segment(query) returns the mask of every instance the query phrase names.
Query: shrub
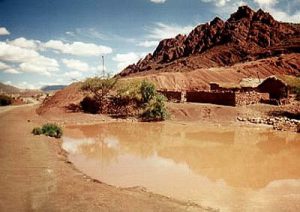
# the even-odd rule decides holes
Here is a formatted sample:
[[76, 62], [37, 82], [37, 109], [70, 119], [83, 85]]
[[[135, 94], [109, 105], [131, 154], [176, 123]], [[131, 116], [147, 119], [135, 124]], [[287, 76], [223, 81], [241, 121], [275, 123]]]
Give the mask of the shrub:
[[43, 132], [41, 128], [37, 127], [32, 130], [32, 134], [36, 135], [40, 135], [44, 133]]
[[142, 81], [140, 89], [141, 94], [142, 98], [142, 100], [145, 104], [146, 103], [150, 102], [151, 99], [153, 99], [153, 97], [157, 94], [156, 89], [154, 84], [149, 82], [145, 80], [143, 81]]
[[141, 89], [141, 81], [139, 80], [131, 80], [129, 81], [125, 81], [118, 83], [116, 87], [117, 97], [118, 98], [125, 100], [135, 100], [139, 102], [142, 100]]
[[142, 114], [142, 119], [145, 121], [161, 121], [166, 119], [168, 115], [165, 105], [166, 98], [162, 95], [160, 94], [156, 94], [149, 103], [146, 104], [144, 112]]
[[61, 128], [55, 124], [47, 123], [49, 124], [44, 124], [42, 127], [42, 131], [44, 135], [52, 137], [59, 138], [62, 136], [63, 132]]
[[13, 104], [12, 103], [12, 98], [6, 95], [0, 95], [0, 106], [5, 106]]
[[58, 138], [60, 138], [61, 137], [63, 133], [62, 129], [58, 126], [54, 124], [48, 123], [49, 124], [45, 124], [41, 127], [43, 128], [39, 128], [37, 127], [32, 130], [32, 134], [36, 135], [40, 135], [43, 134], [47, 136]]
[[118, 78], [113, 78], [103, 79], [99, 77], [95, 77], [93, 78], [89, 78], [84, 81], [81, 86], [81, 90], [84, 91], [89, 92], [93, 94], [93, 97], [95, 100], [99, 105], [99, 110], [102, 111], [103, 101], [104, 99], [112, 89], [115, 85], [117, 82]]
[[80, 103], [80, 105], [83, 111], [89, 113], [95, 114], [99, 112], [100, 108], [99, 101], [98, 103], [95, 99], [88, 96], [86, 96]]

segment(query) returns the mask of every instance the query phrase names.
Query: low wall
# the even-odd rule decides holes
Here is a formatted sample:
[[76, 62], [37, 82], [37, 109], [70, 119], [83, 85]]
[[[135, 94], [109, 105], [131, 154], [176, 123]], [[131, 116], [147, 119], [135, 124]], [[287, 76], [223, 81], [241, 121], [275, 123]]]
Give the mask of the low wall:
[[164, 95], [168, 100], [168, 101], [177, 102], [184, 102], [184, 92], [180, 91], [157, 91], [160, 93]]
[[269, 94], [267, 93], [260, 93], [252, 91], [253, 92], [221, 92], [201, 91], [195, 91], [191, 92], [187, 92], [186, 95], [186, 101], [189, 102], [209, 103], [214, 104], [233, 106], [238, 106], [254, 104], [260, 103], [260, 102], [269, 100]]
[[190, 102], [209, 103], [223, 105], [235, 106], [235, 93], [231, 92], [218, 92], [200, 91], [189, 91], [191, 92], [186, 92], [186, 101], [189, 102]]
[[260, 103], [260, 102], [269, 100], [269, 93], [265, 93], [251, 92], [238, 92], [236, 93], [235, 94], [235, 105], [238, 106], [254, 104]]

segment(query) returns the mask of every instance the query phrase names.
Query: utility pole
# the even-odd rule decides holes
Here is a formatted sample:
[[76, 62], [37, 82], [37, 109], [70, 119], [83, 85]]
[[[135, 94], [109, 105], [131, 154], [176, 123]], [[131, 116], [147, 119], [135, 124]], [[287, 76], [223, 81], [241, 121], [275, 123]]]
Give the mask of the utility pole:
[[105, 78], [105, 74], [104, 65], [104, 56], [102, 56], [102, 67], [103, 65], [102, 70], [102, 74], [103, 80]]

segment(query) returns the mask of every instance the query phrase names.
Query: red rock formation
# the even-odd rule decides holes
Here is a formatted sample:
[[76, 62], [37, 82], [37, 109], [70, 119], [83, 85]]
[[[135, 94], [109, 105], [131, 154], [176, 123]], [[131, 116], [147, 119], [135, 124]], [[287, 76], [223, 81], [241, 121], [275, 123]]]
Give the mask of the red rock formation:
[[225, 22], [219, 18], [215, 18], [212, 22], [197, 26], [188, 36], [180, 35], [173, 38], [162, 40], [152, 55], [150, 54], [136, 64], [131, 65], [124, 69], [119, 75], [126, 76], [140, 72], [148, 73], [153, 72], [192, 70], [199, 68], [207, 68], [211, 67], [232, 65], [236, 63], [270, 57], [286, 53], [300, 52], [300, 28], [298, 24], [290, 24], [278, 22], [269, 14], [260, 9], [256, 12], [247, 6], [243, 6], [238, 8], [237, 12], [233, 13], [227, 21]]

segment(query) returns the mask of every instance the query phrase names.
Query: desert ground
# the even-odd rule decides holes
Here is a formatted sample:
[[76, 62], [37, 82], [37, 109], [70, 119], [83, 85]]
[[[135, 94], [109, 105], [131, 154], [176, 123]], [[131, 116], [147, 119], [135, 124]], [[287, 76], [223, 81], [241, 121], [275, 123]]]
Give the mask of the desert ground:
[[[1, 136], [0, 141], [1, 146], [0, 151], [0, 211], [142, 211], [203, 211], [208, 209], [192, 203], [179, 201], [173, 199], [148, 192], [141, 188], [117, 188], [92, 179], [77, 170], [67, 160], [66, 153], [60, 148], [61, 140], [42, 136], [33, 136], [31, 133], [32, 128], [46, 122], [45, 118], [35, 114], [36, 105], [25, 106], [10, 108], [0, 113]], [[65, 124], [72, 123], [76, 120], [83, 120], [90, 123], [107, 121], [107, 119], [92, 116], [85, 114], [72, 114], [64, 116], [56, 116], [51, 118], [54, 120], [64, 122]]]

